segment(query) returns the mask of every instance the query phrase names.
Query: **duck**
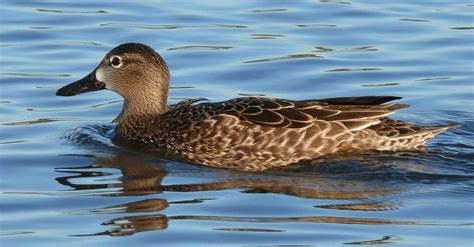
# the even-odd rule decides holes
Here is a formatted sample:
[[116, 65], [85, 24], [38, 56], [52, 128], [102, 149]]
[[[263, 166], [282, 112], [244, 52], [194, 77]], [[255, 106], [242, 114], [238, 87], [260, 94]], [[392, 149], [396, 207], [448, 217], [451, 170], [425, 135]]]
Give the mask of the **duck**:
[[394, 96], [362, 96], [299, 100], [293, 100], [264, 97], [240, 97], [221, 102], [211, 102], [205, 98], [188, 99], [173, 105], [167, 105], [170, 77], [170, 73], [166, 61], [152, 48], [142, 43], [125, 43], [114, 48], [104, 57], [93, 71], [83, 78], [57, 90], [56, 96], [71, 96], [105, 89], [113, 91], [123, 97], [123, 108], [115, 120], [115, 131], [114, 142], [151, 151], [163, 150], [191, 163], [213, 167], [246, 171], [262, 171], [275, 168], [283, 168], [308, 160], [314, 160], [329, 154], [374, 151], [402, 151], [417, 150], [424, 147], [427, 141], [454, 126], [422, 126], [386, 117], [396, 111], [410, 105], [391, 102], [402, 98]]

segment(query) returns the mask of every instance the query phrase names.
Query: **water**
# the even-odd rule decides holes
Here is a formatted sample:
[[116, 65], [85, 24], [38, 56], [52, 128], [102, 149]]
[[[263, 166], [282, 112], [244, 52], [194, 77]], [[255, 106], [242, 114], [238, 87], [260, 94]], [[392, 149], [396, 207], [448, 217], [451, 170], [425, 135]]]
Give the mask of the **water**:
[[[473, 103], [474, 5], [471, 1], [420, 1], [416, 2], [328, 0], [324, 1], [208, 1], [112, 2], [82, 1], [76, 3], [61, 1], [2, 1], [0, 21], [1, 90], [0, 235], [1, 246], [81, 246], [90, 245], [111, 246], [137, 244], [144, 246], [187, 244], [197, 245], [212, 244], [256, 245], [265, 244], [355, 245], [391, 243], [402, 246], [469, 246], [473, 244], [473, 141], [474, 137]], [[59, 87], [84, 76], [93, 69], [106, 52], [116, 45], [132, 41], [145, 43], [157, 49], [167, 61], [172, 73], [171, 104], [188, 97], [204, 97], [217, 101], [244, 95], [259, 95], [295, 99], [302, 99], [358, 95], [396, 95], [412, 106], [397, 113], [395, 117], [420, 124], [437, 125], [458, 123], [463, 126], [441, 135], [430, 143], [426, 152], [390, 154], [369, 154], [351, 157], [332, 157], [286, 172], [247, 173], [206, 168], [174, 162], [143, 154], [126, 152], [110, 143], [111, 121], [121, 109], [121, 99], [113, 93], [102, 91], [69, 98], [56, 97], [55, 92]]]

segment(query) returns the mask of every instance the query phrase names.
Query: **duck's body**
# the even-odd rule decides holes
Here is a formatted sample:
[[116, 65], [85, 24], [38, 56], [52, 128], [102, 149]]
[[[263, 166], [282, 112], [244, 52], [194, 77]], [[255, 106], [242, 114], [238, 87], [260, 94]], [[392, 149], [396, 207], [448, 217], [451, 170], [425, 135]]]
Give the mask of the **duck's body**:
[[[118, 142], [153, 150], [166, 150], [191, 162], [216, 167], [255, 171], [290, 165], [302, 160], [315, 159], [327, 154], [345, 151], [384, 150], [394, 151], [415, 149], [424, 145], [426, 141], [450, 127], [429, 127], [417, 126], [384, 117], [407, 105], [387, 103], [400, 97], [380, 96], [373, 96], [297, 101], [278, 99], [249, 97], [233, 99], [226, 102], [193, 104], [203, 99], [187, 100], [172, 106], [166, 106], [169, 75], [165, 61], [152, 49], [142, 44], [124, 44], [111, 51], [95, 71], [83, 79], [59, 90], [57, 94], [67, 96], [83, 92], [107, 88], [116, 91], [125, 98], [124, 108], [117, 119], [116, 138]], [[142, 66], [144, 62], [150, 63], [154, 66]]]
[[327, 154], [343, 151], [386, 150], [394, 151], [420, 148], [426, 141], [446, 128], [432, 128], [413, 125], [383, 117], [406, 105], [378, 103], [393, 100], [395, 97], [355, 97], [351, 98], [328, 99], [304, 101], [294, 101], [265, 98], [240, 98], [218, 103], [203, 103], [194, 105], [192, 101], [185, 101], [171, 107], [162, 114], [145, 118], [119, 119], [117, 123], [117, 141], [131, 145], [135, 145], [152, 150], [168, 150], [192, 162], [216, 167], [255, 171], [284, 166], [303, 160], [315, 159]]

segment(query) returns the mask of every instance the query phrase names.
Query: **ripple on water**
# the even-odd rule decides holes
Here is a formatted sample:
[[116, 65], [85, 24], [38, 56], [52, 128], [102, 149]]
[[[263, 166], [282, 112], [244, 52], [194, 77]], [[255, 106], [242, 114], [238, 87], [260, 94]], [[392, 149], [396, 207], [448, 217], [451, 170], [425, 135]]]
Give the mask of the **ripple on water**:
[[190, 50], [188, 49], [195, 50], [224, 50], [234, 48], [231, 46], [225, 46], [205, 45], [187, 45], [189, 46], [184, 46], [168, 48], [167, 50]]
[[314, 52], [363, 52], [374, 51], [378, 51], [378, 49], [376, 47], [372, 46], [361, 46], [355, 47], [341, 48], [343, 49], [337, 48], [333, 48], [318, 46], [316, 46]]
[[405, 18], [401, 18], [400, 21], [416, 22], [430, 22], [429, 20], [417, 19]]
[[262, 13], [277, 12], [283, 12], [287, 11], [287, 9], [281, 8], [276, 8], [274, 9], [259, 9], [253, 10], [250, 12], [258, 13]]
[[333, 28], [337, 27], [337, 25], [331, 24], [297, 24], [294, 26], [302, 28]]
[[472, 26], [467, 26], [463, 27], [452, 27], [449, 29], [458, 30], [469, 30], [474, 29], [474, 27]]
[[394, 236], [383, 236], [382, 238], [374, 240], [362, 241], [345, 243], [343, 244], [354, 245], [368, 245], [385, 244], [392, 244], [397, 242], [398, 241], [402, 240], [401, 238]]
[[383, 69], [379, 68], [348, 68], [339, 68], [335, 69], [332, 69], [324, 71], [327, 72], [353, 72], [362, 71], [360, 72], [369, 71], [379, 71]]
[[43, 12], [55, 13], [68, 14], [104, 14], [108, 13], [107, 11], [103, 10], [74, 10], [56, 9], [36, 9], [36, 11]]
[[269, 62], [283, 60], [303, 59], [308, 58], [321, 58], [323, 57], [318, 55], [312, 54], [291, 54], [289, 55], [277, 57], [267, 58], [252, 60], [246, 61], [243, 63], [254, 63]]
[[68, 77], [72, 75], [66, 74], [47, 74], [31, 73], [13, 72], [2, 72], [0, 75], [7, 76], [24, 77], [28, 77], [45, 78], [64, 77]]
[[364, 84], [360, 86], [367, 87], [381, 87], [396, 86], [400, 85], [400, 83], [384, 83], [380, 84]]
[[285, 35], [277, 34], [252, 34], [250, 35], [251, 39], [275, 39], [279, 38], [286, 37]]
[[3, 123], [1, 124], [7, 126], [24, 125], [28, 125], [41, 124], [53, 122], [64, 121], [72, 121], [75, 119], [63, 119], [45, 118], [38, 118], [40, 119], [28, 120], [24, 121], [12, 122]]
[[186, 25], [164, 24], [145, 24], [123, 23], [105, 23], [100, 25], [100, 26], [105, 27], [115, 27], [128, 28], [149, 29], [171, 29], [192, 28], [239, 28], [237, 29], [243, 28], [247, 28], [247, 26], [243, 25], [224, 24], [220, 24], [198, 25]]

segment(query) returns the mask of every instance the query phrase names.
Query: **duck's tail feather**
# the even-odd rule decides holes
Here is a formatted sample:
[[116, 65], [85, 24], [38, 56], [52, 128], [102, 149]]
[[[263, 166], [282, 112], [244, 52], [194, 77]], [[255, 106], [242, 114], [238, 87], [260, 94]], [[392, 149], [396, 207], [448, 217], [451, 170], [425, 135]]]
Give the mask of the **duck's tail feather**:
[[414, 149], [422, 147], [430, 140], [439, 134], [449, 129], [456, 128], [460, 127], [460, 125], [443, 125], [445, 126], [426, 127], [413, 133], [402, 135], [395, 137], [391, 137], [390, 140], [398, 144], [399, 147], [396, 149]]
[[431, 127], [425, 127], [425, 129], [417, 131], [416, 133], [410, 135], [408, 136], [413, 136], [420, 135], [427, 136], [427, 139], [425, 140], [428, 140], [445, 131], [449, 129], [461, 127], [457, 124], [455, 125], [443, 125]]
[[459, 127], [459, 125], [448, 125], [432, 127], [413, 125], [402, 121], [389, 119], [390, 118], [383, 118], [380, 123], [355, 132], [355, 136], [351, 141], [349, 145], [352, 146], [348, 149], [367, 150], [392, 151], [422, 149], [426, 143], [428, 141], [437, 135], [449, 129]]

